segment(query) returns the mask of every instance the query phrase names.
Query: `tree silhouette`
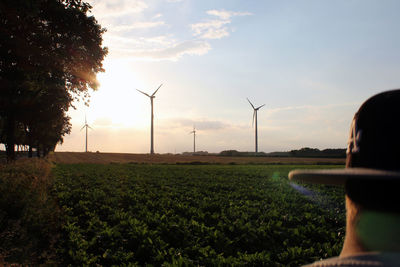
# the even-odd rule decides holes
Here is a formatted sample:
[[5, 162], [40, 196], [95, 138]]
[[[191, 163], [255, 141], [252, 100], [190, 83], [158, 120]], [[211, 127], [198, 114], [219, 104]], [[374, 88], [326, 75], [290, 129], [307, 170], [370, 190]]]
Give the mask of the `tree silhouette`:
[[[107, 53], [107, 48], [102, 47], [102, 35], [105, 31], [90, 14], [91, 5], [79, 0], [1, 0], [0, 5], [0, 141], [5, 144], [8, 159], [15, 159], [14, 145], [24, 143], [39, 149], [39, 143], [46, 144], [42, 149], [47, 150], [62, 140], [62, 136], [69, 132], [70, 124], [66, 113], [71, 106], [73, 100], [78, 99], [87, 102], [90, 88], [96, 90], [98, 85], [96, 78], [97, 73], [103, 71], [102, 61]], [[53, 131], [50, 137], [48, 131]]]

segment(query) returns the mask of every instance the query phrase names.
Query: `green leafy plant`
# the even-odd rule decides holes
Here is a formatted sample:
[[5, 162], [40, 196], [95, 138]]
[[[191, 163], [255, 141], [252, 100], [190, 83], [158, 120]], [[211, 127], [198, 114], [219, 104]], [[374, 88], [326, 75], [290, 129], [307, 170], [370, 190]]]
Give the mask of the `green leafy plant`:
[[314, 188], [316, 197], [311, 198], [296, 191], [286, 178], [289, 170], [300, 166], [232, 165], [144, 165], [118, 164], [102, 165], [76, 164], [72, 165], [59, 165], [53, 170], [56, 177], [54, 190], [63, 213], [62, 237], [58, 246], [62, 263], [74, 265], [108, 265], [139, 264], [191, 266], [196, 265], [230, 265], [235, 264], [257, 266], [297, 266], [324, 257], [333, 256], [339, 254], [343, 239], [344, 219], [344, 190], [321, 186]]

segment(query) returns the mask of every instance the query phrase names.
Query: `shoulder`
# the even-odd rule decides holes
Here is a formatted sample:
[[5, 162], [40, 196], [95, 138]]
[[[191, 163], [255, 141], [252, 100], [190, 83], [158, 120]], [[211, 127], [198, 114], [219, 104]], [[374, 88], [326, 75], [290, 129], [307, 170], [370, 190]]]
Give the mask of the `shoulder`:
[[390, 267], [399, 266], [400, 258], [400, 253], [367, 253], [363, 254], [345, 257], [336, 257], [323, 260], [315, 262], [312, 264], [306, 265], [306, 267], [335, 267], [333, 266], [342, 267], [350, 267], [359, 266], [357, 267], [367, 266], [374, 267], [372, 266], [381, 267]]

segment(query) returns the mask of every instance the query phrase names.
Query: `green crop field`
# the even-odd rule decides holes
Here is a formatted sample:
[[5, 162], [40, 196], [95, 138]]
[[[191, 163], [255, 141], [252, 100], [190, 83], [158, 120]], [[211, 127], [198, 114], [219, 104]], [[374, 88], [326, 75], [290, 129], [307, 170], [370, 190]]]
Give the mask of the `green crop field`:
[[[61, 209], [61, 232], [57, 246], [60, 261], [64, 264], [79, 265], [108, 265], [203, 266], [228, 265], [273, 266], [296, 266], [322, 258], [338, 255], [343, 244], [345, 217], [343, 189], [329, 186], [310, 186], [294, 184], [287, 180], [288, 171], [302, 166], [284, 165], [172, 165], [138, 164], [59, 164], [52, 170], [55, 177], [53, 192]], [[325, 166], [303, 166], [321, 168]]]

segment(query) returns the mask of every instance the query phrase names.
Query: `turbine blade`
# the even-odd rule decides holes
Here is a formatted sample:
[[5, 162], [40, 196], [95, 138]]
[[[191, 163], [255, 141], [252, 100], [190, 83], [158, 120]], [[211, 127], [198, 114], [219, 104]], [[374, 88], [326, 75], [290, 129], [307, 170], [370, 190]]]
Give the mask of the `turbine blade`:
[[151, 96], [154, 96], [156, 93], [160, 88], [163, 84], [161, 84]]
[[252, 104], [248, 98], [246, 98], [252, 107], [254, 110], [255, 108], [253, 104]]
[[256, 114], [256, 110], [254, 110], [253, 114], [252, 127], [254, 127], [254, 123]]
[[81, 131], [86, 127], [86, 123], [80, 130]]
[[257, 110], [266, 105], [264, 104], [256, 108]]
[[88, 125], [87, 127], [91, 129], [92, 130], [94, 129]]
[[151, 96], [146, 93], [138, 89], [136, 89], [136, 90], [149, 97]]

